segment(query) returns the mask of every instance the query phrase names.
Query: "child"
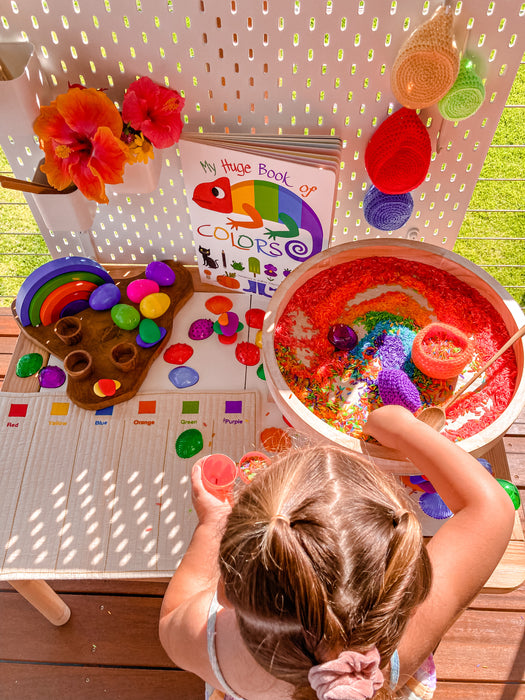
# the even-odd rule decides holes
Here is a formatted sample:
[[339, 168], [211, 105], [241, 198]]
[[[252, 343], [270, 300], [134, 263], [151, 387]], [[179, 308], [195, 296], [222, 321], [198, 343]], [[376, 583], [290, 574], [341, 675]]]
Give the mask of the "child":
[[[431, 654], [451, 624], [483, 586], [504, 552], [513, 528], [514, 508], [506, 492], [476, 460], [400, 406], [389, 405], [371, 412], [365, 431], [387, 447], [397, 449], [424, 473], [455, 515], [443, 525], [425, 548], [417, 518], [397, 484], [359, 455], [327, 445], [285, 454], [239, 493], [232, 509], [203, 489], [199, 462], [192, 470], [193, 499], [199, 522], [189, 547], [166, 592], [161, 611], [159, 638], [175, 664], [194, 672], [228, 697], [250, 700], [364, 700], [368, 698], [432, 698], [435, 679]], [[217, 689], [212, 697], [223, 697]]]

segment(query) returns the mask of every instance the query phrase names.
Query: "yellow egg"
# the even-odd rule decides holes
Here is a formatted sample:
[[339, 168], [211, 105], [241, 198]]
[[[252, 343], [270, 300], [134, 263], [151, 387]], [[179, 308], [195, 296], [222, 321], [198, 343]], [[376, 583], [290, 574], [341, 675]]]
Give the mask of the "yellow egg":
[[262, 348], [262, 330], [258, 330], [255, 337], [255, 345], [256, 345], [260, 348]]
[[140, 311], [143, 316], [150, 319], [154, 319], [160, 317], [166, 312], [170, 305], [171, 301], [169, 296], [162, 292], [149, 294], [140, 301]]

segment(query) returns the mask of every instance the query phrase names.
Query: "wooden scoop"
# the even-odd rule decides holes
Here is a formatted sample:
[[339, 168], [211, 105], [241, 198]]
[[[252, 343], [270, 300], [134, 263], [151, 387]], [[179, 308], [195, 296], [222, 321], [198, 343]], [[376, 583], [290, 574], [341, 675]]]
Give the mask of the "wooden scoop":
[[525, 326], [521, 326], [510, 338], [492, 358], [479, 370], [454, 394], [439, 406], [431, 406], [423, 409], [417, 418], [438, 431], [442, 429], [446, 421], [446, 409], [469, 387], [485, 372], [487, 368], [514, 344], [519, 339], [525, 334]]

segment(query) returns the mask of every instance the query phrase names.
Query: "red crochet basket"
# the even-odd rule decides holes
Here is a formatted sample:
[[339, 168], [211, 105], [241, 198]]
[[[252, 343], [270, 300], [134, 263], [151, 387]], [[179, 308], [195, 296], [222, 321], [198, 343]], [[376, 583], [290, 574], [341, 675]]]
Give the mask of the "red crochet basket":
[[[426, 326], [416, 334], [412, 347], [412, 360], [415, 366], [428, 376], [437, 379], [446, 379], [457, 377], [471, 360], [473, 355], [473, 344], [465, 334], [455, 327], [442, 323], [433, 323]], [[450, 345], [460, 350], [456, 352], [450, 352]]]
[[392, 114], [379, 126], [369, 141], [365, 153], [365, 166], [372, 182], [377, 189], [386, 194], [401, 194], [406, 193], [416, 188], [424, 181], [430, 165], [432, 148], [430, 138], [426, 129], [415, 111], [403, 107]]

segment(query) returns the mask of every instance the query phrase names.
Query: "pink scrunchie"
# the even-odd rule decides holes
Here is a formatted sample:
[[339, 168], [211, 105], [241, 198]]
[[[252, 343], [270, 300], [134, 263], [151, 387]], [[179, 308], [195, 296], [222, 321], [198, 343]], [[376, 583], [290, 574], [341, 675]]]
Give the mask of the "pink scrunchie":
[[379, 668], [380, 659], [379, 650], [375, 647], [365, 653], [353, 651], [344, 651], [339, 654], [338, 658], [312, 667], [308, 674], [308, 679], [317, 696], [318, 700], [368, 700], [382, 687], [384, 680], [383, 675]]

